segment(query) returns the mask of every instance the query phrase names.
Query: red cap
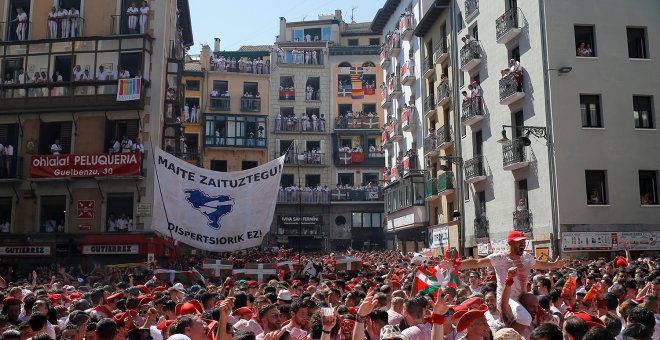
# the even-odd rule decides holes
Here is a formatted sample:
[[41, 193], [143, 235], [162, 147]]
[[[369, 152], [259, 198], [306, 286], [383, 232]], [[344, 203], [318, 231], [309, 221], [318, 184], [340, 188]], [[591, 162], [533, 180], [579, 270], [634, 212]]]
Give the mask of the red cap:
[[246, 285], [250, 288], [258, 287], [259, 285], [260, 284], [256, 281], [248, 281], [247, 280]]
[[614, 267], [617, 268], [624, 267], [628, 267], [629, 263], [628, 262], [625, 258], [621, 257], [617, 257], [614, 261]]
[[244, 315], [248, 314], [252, 315], [253, 314], [252, 310], [247, 307], [242, 307], [237, 309], [231, 314], [236, 315]]
[[176, 320], [163, 320], [157, 324], [157, 329], [162, 331], [164, 330], [172, 324]]
[[471, 308], [476, 308], [482, 305], [484, 301], [482, 298], [478, 297], [474, 297], [466, 300], [459, 305], [464, 306], [465, 306], [469, 308], [472, 306], [474, 306]]
[[121, 312], [113, 316], [113, 320], [117, 323], [121, 323], [122, 322], [130, 316], [136, 317], [137, 315], [137, 311], [133, 310], [128, 310], [130, 311], [122, 312]]
[[509, 243], [513, 241], [520, 241], [525, 240], [527, 239], [525, 235], [522, 232], [518, 231], [513, 231], [509, 233], [507, 243]]
[[72, 300], [77, 300], [81, 299], [81, 297], [80, 293], [74, 292], [70, 294], [69, 297]]
[[61, 298], [63, 297], [59, 294], [52, 294], [48, 296], [48, 300], [49, 299], [51, 303], [53, 303], [57, 300], [63, 299]]
[[456, 328], [457, 332], [462, 332], [467, 329], [472, 322], [484, 316], [485, 312], [489, 309], [486, 305], [482, 305], [477, 308], [471, 309], [461, 315], [459, 320], [458, 320]]
[[154, 298], [149, 296], [139, 296], [138, 299], [139, 301], [138, 306], [142, 306], [151, 302], [155, 299]]
[[142, 292], [148, 295], [152, 293], [150, 291], [146, 286], [142, 285], [138, 285], [137, 288]]
[[594, 328], [592, 327], [598, 326], [603, 328], [607, 328], [604, 322], [597, 317], [582, 311], [579, 312], [573, 315], [577, 317], [584, 320], [586, 323], [589, 329]]
[[114, 294], [106, 298], [107, 302], [112, 303], [114, 303], [114, 301], [124, 298], [124, 294], [121, 292]]
[[176, 305], [175, 309], [175, 313], [177, 317], [180, 316], [192, 314], [197, 315], [201, 315], [204, 311], [204, 310], [201, 304], [198, 300], [191, 300], [185, 303]]

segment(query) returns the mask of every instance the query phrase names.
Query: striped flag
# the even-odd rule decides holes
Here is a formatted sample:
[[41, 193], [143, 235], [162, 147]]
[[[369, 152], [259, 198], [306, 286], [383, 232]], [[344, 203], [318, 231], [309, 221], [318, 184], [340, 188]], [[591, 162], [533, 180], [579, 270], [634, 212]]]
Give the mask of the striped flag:
[[277, 275], [278, 263], [247, 263], [241, 271], [234, 270], [234, 273], [242, 273], [244, 278], [248, 280], [252, 280], [256, 281], [260, 283], [265, 282], [272, 277], [277, 279]]
[[452, 287], [458, 287], [460, 284], [458, 268], [457, 264], [459, 260], [459, 254], [457, 249], [452, 247], [445, 251], [445, 259], [453, 262], [454, 264], [453, 268], [445, 271], [444, 276], [446, 281], [447, 286]]
[[217, 277], [223, 279], [232, 276], [233, 270], [233, 264], [228, 263], [224, 263], [220, 260], [204, 260], [203, 265], [203, 274], [210, 277]]
[[282, 262], [278, 262], [277, 264], [277, 268], [279, 272], [288, 273], [296, 273], [303, 269], [303, 265], [302, 264], [298, 262], [289, 261], [286, 261]]
[[415, 280], [413, 284], [413, 296], [419, 292], [427, 293], [435, 296], [440, 288], [444, 283], [444, 279], [441, 273], [441, 268], [438, 266], [433, 267], [425, 266], [419, 266], [416, 272], [415, 276]]
[[335, 267], [336, 271], [343, 271], [360, 270], [362, 267], [362, 260], [358, 258], [353, 258], [349, 256], [338, 256], [335, 262]]
[[129, 78], [127, 79], [119, 79], [118, 82], [117, 96], [116, 101], [124, 101], [139, 100], [141, 92], [141, 78]]
[[364, 90], [362, 87], [362, 82], [364, 78], [363, 75], [363, 71], [362, 67], [351, 67], [350, 74], [352, 87], [351, 91], [351, 95], [352, 99], [364, 99]]

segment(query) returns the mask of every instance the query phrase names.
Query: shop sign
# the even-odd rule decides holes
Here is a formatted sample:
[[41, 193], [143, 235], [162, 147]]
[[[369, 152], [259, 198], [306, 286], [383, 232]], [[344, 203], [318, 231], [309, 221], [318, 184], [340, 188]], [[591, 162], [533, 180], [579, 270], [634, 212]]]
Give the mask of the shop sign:
[[114, 176], [138, 176], [140, 169], [140, 158], [138, 153], [116, 153], [114, 154], [77, 154], [55, 155], [33, 155], [31, 159], [30, 177], [35, 178], [84, 178]]
[[138, 203], [136, 209], [136, 211], [135, 216], [142, 217], [146, 217], [151, 216], [152, 212], [152, 204], [150, 203]]
[[623, 250], [623, 244], [627, 242], [628, 250], [637, 251], [660, 250], [660, 231], [655, 231], [651, 232], [563, 232], [561, 235], [562, 251], [570, 252], [571, 251], [616, 251]]
[[322, 224], [322, 220], [321, 216], [278, 216], [278, 225], [284, 227], [296, 227], [300, 226], [307, 227], [320, 227]]
[[52, 250], [52, 246], [48, 245], [6, 245], [4, 246], [0, 246], [0, 257], [12, 257], [35, 256], [51, 256]]
[[139, 245], [132, 244], [134, 245], [84, 245], [82, 253], [87, 255], [108, 254], [139, 254]]
[[439, 228], [435, 228], [430, 230], [429, 235], [429, 248], [438, 248], [440, 247], [445, 248], [449, 247], [449, 227], [441, 227]]

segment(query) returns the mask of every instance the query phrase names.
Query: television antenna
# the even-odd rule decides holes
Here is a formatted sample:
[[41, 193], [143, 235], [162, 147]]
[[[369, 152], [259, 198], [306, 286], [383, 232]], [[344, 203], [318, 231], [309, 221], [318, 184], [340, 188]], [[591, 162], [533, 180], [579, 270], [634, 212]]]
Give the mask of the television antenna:
[[354, 10], [358, 8], [357, 5], [355, 8], [354, 6], [351, 10], [351, 14], [350, 19], [351, 19], [351, 23], [355, 23], [354, 16]]

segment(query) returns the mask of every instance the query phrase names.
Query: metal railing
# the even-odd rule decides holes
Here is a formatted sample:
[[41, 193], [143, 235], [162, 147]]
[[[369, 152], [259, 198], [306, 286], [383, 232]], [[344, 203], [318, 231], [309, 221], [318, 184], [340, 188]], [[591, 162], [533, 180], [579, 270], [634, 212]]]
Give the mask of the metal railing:
[[528, 232], [532, 230], [533, 226], [533, 216], [532, 212], [528, 209], [522, 209], [520, 210], [513, 211], [513, 224], [514, 230], [524, 232]]
[[496, 20], [496, 39], [500, 39], [504, 35], [512, 29], [519, 28], [519, 8], [511, 8], [508, 10], [497, 19]]
[[389, 136], [390, 138], [399, 137], [403, 135], [402, 129], [401, 122], [400, 120], [395, 120], [389, 123]]
[[147, 34], [149, 29], [150, 22], [147, 15], [143, 17], [140, 15], [136, 16], [135, 26], [132, 25], [132, 21], [128, 18], [132, 16], [124, 14], [118, 15], [111, 15], [111, 20], [112, 24], [111, 29], [111, 34], [114, 35], [141, 34]]
[[361, 190], [357, 189], [335, 189], [331, 191], [331, 201], [382, 201], [383, 199], [382, 189], [378, 188], [374, 189], [365, 189]]
[[445, 54], [448, 53], [447, 42], [446, 38], [441, 38], [440, 40], [435, 43], [433, 53], [433, 61], [436, 62]]
[[485, 168], [483, 158], [483, 156], [477, 156], [473, 158], [468, 160], [464, 162], [465, 175], [465, 179], [468, 180], [473, 178], [482, 176], [486, 176]]
[[303, 48], [286, 48], [285, 47], [283, 59], [281, 53], [276, 52], [277, 58], [277, 63], [280, 65], [292, 65], [298, 66], [302, 65], [309, 66], [322, 66], [324, 62], [323, 56], [324, 54], [322, 49]]
[[330, 191], [320, 190], [288, 191], [285, 189], [280, 189], [279, 193], [278, 191], [277, 203], [296, 204], [300, 203], [307, 204], [330, 204]]
[[474, 221], [474, 227], [475, 237], [478, 238], [485, 238], [489, 237], [489, 222], [487, 218], [488, 217], [482, 216], [481, 217], [475, 218]]
[[0, 155], [0, 179], [22, 179], [22, 172], [23, 158], [16, 155]]
[[335, 128], [340, 129], [366, 129], [370, 130], [379, 128], [379, 117], [348, 117], [345, 115], [341, 115], [335, 119]]
[[267, 140], [265, 137], [235, 136], [224, 136], [221, 134], [216, 135], [206, 135], [204, 138], [205, 146], [214, 147], [228, 147], [251, 148], [265, 148]]
[[401, 119], [401, 126], [404, 130], [416, 125], [417, 125], [416, 118], [416, 116], [414, 112], [414, 108], [407, 108], [402, 112]]
[[424, 109], [424, 113], [427, 114], [436, 109], [436, 105], [434, 96], [432, 92], [428, 94], [424, 100], [423, 105]]
[[437, 187], [437, 179], [435, 178], [430, 178], [432, 179], [427, 179], [425, 182], [425, 198], [428, 198], [437, 195], [438, 192]]
[[325, 120], [317, 118], [310, 117], [303, 114], [302, 118], [307, 117], [306, 119], [301, 119], [300, 132], [326, 132], [326, 127]]
[[499, 96], [501, 101], [519, 92], [523, 92], [523, 81], [524, 77], [522, 72], [518, 71], [519, 72], [512, 72], [507, 75], [499, 80]]
[[480, 41], [472, 41], [467, 44], [461, 48], [460, 53], [461, 68], [463, 67], [471, 61], [477, 59], [481, 59], [482, 51]]
[[200, 160], [200, 156], [201, 156], [198, 149], [187, 149], [186, 151], [174, 152], [170, 152], [172, 155], [180, 159], [187, 161], [194, 161], [196, 162]]
[[84, 27], [85, 19], [81, 17], [75, 17], [77, 18], [66, 19], [67, 21], [66, 23], [67, 27], [63, 27], [64, 19], [56, 19], [54, 29], [55, 27], [54, 35], [51, 34], [51, 22], [49, 19], [46, 24], [46, 32], [48, 32], [48, 38], [51, 39], [70, 38], [74, 38], [83, 36]]
[[461, 120], [464, 122], [473, 118], [477, 116], [482, 116], [483, 114], [481, 107], [481, 97], [475, 97], [473, 98], [469, 98], [464, 100], [462, 104], [462, 111]]
[[435, 64], [433, 59], [431, 55], [425, 57], [423, 64], [422, 74], [425, 75], [426, 75], [427, 71], [436, 69], [435, 68]]
[[230, 109], [230, 97], [210, 97], [209, 100], [209, 108], [212, 110], [225, 111], [229, 111]]
[[[300, 152], [293, 151], [289, 151], [285, 156], [284, 164], [301, 165], [325, 165], [326, 163], [325, 154], [316, 152], [316, 153], [310, 151]], [[274, 152], [274, 158], [280, 157], [282, 153], [278, 152]]]
[[402, 80], [402, 84], [404, 82], [403, 80], [409, 77], [415, 78], [414, 77], [414, 63], [410, 60], [409, 60], [402, 65], [400, 69], [400, 75]]
[[413, 28], [413, 21], [414, 17], [413, 17], [412, 13], [404, 13], [401, 17], [399, 23], [399, 27], [401, 32], [403, 32]]
[[441, 144], [446, 143], [451, 143], [452, 141], [452, 129], [450, 125], [444, 125], [436, 130], [436, 147], [439, 147]]
[[436, 98], [438, 99], [438, 104], [446, 100], [444, 99], [451, 98], [451, 87], [448, 81], [445, 81], [438, 85]]
[[526, 148], [522, 142], [518, 139], [513, 139], [510, 143], [502, 145], [503, 161], [503, 166], [508, 166], [513, 164], [527, 161], [526, 152]]
[[446, 191], [455, 189], [454, 180], [454, 176], [453, 172], [449, 171], [443, 173], [438, 176], [437, 185], [437, 189], [438, 193], [442, 193]]
[[435, 151], [435, 150], [437, 146], [436, 142], [436, 138], [435, 134], [430, 136], [426, 136], [423, 141], [424, 145], [424, 150], [425, 154]]
[[244, 112], [260, 112], [261, 110], [261, 98], [252, 98], [242, 97], [241, 100], [241, 111]]
[[466, 0], [465, 3], [465, 17], [468, 18], [472, 16], [479, 8], [479, 0]]

